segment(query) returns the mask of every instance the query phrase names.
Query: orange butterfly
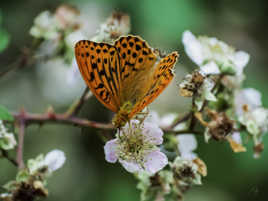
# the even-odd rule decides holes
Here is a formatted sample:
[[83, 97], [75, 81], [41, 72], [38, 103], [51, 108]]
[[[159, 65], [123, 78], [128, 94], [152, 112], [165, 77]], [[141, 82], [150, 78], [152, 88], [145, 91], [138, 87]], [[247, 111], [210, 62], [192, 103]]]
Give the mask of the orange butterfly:
[[86, 83], [92, 92], [102, 104], [112, 111], [117, 113], [113, 120], [113, 124], [118, 128], [122, 126], [128, 121], [137, 113], [141, 111], [157, 97], [166, 87], [174, 77], [172, 69], [176, 62], [178, 55], [176, 51], [159, 60], [157, 56], [145, 41], [137, 36], [127, 36], [125, 37], [121, 37], [112, 45], [105, 43], [98, 43], [86, 40], [82, 40], [76, 43], [75, 48], [75, 56], [81, 73]]

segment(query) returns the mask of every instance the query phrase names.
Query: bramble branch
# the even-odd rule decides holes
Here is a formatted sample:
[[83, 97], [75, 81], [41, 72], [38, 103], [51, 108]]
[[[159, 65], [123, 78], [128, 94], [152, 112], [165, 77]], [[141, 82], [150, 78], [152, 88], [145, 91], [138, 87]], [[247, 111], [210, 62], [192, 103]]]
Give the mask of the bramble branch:
[[50, 112], [42, 114], [37, 114], [29, 113], [25, 112], [22, 118], [21, 113], [13, 113], [13, 115], [16, 119], [18, 118], [19, 119], [23, 118], [24, 121], [27, 127], [30, 124], [38, 124], [42, 125], [46, 123], [64, 124], [77, 126], [84, 127], [89, 127], [101, 129], [110, 130], [114, 129], [113, 125], [112, 124], [96, 122], [97, 121], [92, 121], [85, 119], [67, 115], [65, 114], [57, 114], [53, 112]]
[[10, 157], [7, 151], [2, 149], [1, 148], [2, 156], [12, 163], [13, 165], [18, 166], [18, 164], [16, 160]]

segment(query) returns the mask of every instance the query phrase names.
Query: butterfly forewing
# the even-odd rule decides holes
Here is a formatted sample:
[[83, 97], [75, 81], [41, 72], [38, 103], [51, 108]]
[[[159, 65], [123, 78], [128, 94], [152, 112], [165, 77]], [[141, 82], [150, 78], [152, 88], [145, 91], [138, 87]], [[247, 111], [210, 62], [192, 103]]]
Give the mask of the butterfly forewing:
[[119, 100], [120, 92], [120, 85], [119, 69], [119, 56], [117, 51], [114, 46], [104, 43], [96, 43], [91, 41], [83, 40], [77, 43], [75, 47], [75, 54], [78, 65], [81, 73], [85, 81], [91, 90], [93, 94], [97, 97], [99, 101], [103, 104], [109, 109], [115, 112], [119, 111], [120, 105], [120, 98]]
[[136, 88], [137, 84], [140, 84], [144, 82], [149, 82], [146, 80], [151, 72], [152, 69], [156, 61], [156, 56], [152, 50], [146, 42], [139, 37], [135, 36], [128, 36], [126, 37], [122, 37], [116, 41], [114, 45], [119, 53], [120, 61], [120, 66], [121, 88], [121, 92], [120, 101], [122, 105], [125, 101], [130, 101], [134, 105], [139, 97], [145, 89], [146, 91], [145, 86], [141, 88]]
[[140, 98], [134, 106], [130, 114], [129, 113], [129, 118], [133, 117], [136, 113], [142, 111], [145, 107], [156, 99], [168, 85], [170, 83], [174, 76], [172, 69], [176, 62], [178, 56], [178, 52], [173, 52], [164, 58], [160, 60], [155, 69], [153, 75], [149, 80], [150, 86], [146, 93]]

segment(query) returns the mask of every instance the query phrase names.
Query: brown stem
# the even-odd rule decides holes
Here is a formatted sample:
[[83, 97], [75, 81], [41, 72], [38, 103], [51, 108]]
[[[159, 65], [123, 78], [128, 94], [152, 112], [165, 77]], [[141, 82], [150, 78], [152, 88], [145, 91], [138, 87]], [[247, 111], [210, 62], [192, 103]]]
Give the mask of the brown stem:
[[24, 137], [25, 133], [25, 124], [24, 115], [25, 113], [23, 109], [18, 116], [16, 118], [18, 129], [18, 142], [17, 155], [16, 159], [18, 166], [19, 169], [23, 169], [25, 166], [24, 167], [23, 154]]
[[[84, 127], [90, 127], [102, 129], [106, 130], [110, 130], [114, 129], [113, 125], [112, 124], [102, 123], [97, 122], [88, 120], [86, 119], [75, 117], [74, 117], [64, 114], [47, 113], [41, 114], [34, 114], [25, 112], [24, 115], [23, 119], [26, 125], [33, 124], [55, 123], [58, 124], [67, 124]], [[13, 113], [13, 115], [15, 118], [19, 118], [20, 116], [21, 115], [17, 113]]]
[[8, 160], [9, 161], [16, 166], [18, 166], [18, 164], [15, 159], [11, 158], [6, 150], [1, 149], [2, 155], [2, 156]]
[[176, 135], [183, 134], [194, 134], [201, 135], [204, 133], [196, 130], [194, 130], [189, 129], [174, 131], [176, 130], [170, 129], [165, 129], [164, 127], [163, 131], [169, 133], [178, 134]]
[[167, 128], [169, 129], [173, 129], [174, 128], [179, 124], [183, 122], [188, 120], [190, 118], [191, 114], [190, 112], [188, 113], [187, 113], [180, 118], [179, 118], [169, 127]]
[[190, 113], [190, 123], [189, 128], [190, 130], [194, 130], [194, 128], [196, 124], [196, 119], [194, 115], [196, 111], [195, 98], [195, 94], [192, 99], [192, 111]]
[[87, 87], [84, 91], [82, 95], [79, 100], [74, 103], [66, 113], [67, 115], [72, 116], [76, 116], [78, 114], [86, 100], [88, 100], [89, 96], [90, 98], [89, 92], [89, 88]]

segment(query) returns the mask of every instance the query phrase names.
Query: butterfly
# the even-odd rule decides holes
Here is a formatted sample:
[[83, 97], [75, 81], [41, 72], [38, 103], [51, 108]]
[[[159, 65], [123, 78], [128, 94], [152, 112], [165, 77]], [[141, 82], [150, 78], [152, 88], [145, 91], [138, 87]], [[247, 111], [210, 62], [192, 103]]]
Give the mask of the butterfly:
[[75, 48], [75, 55], [77, 63], [83, 78], [92, 92], [101, 103], [116, 114], [113, 120], [114, 127], [120, 128], [121, 127], [154, 100], [167, 86], [174, 77], [173, 69], [178, 57], [178, 52], [173, 52], [161, 59], [144, 40], [138, 36], [129, 35], [121, 37], [115, 41], [113, 45], [105, 43], [98, 43], [87, 40], [82, 40], [76, 43]]

